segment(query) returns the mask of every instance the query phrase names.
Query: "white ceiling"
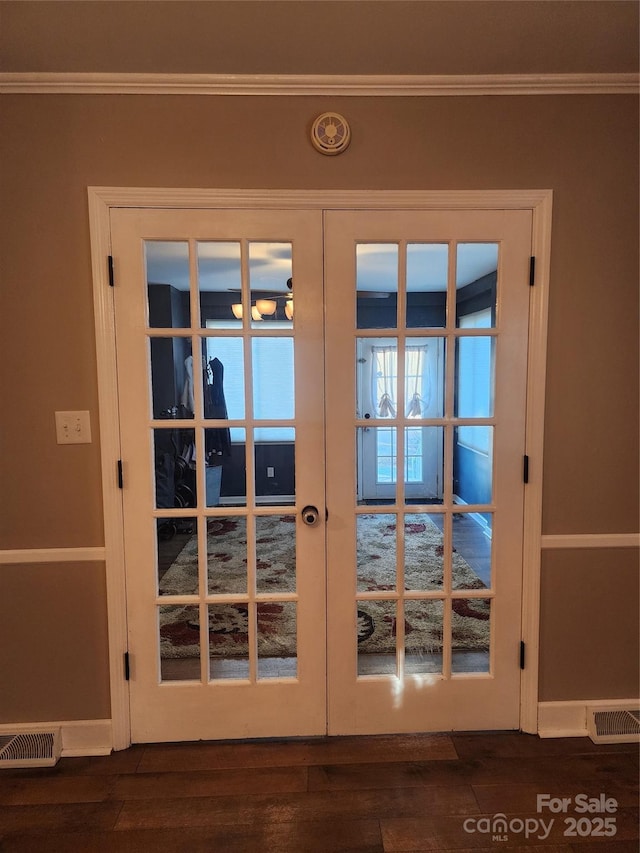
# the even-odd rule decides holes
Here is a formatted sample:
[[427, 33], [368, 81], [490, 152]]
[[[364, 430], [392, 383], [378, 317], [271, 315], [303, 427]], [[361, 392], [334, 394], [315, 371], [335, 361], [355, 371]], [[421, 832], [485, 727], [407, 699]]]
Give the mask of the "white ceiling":
[[[240, 244], [236, 242], [212, 242], [198, 242], [198, 262], [200, 290], [225, 292], [240, 289]], [[413, 243], [408, 246], [407, 273], [407, 290], [412, 291], [434, 292], [446, 290], [448, 271], [448, 245], [440, 243]], [[392, 292], [397, 290], [398, 264], [398, 244], [362, 244], [357, 247], [357, 264], [358, 290]], [[249, 244], [251, 289], [287, 293], [286, 281], [292, 274], [289, 243], [254, 243]], [[146, 243], [147, 280], [152, 283], [170, 284], [180, 290], [189, 290], [188, 244], [184, 242], [154, 242]], [[463, 243], [456, 247], [456, 285], [462, 287], [496, 270], [498, 248], [495, 243]]]

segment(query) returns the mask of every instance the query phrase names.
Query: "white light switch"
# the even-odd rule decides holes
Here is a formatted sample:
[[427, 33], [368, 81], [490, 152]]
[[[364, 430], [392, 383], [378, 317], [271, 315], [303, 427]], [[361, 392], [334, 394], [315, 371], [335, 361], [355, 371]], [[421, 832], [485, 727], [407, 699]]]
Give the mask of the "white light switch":
[[55, 413], [57, 444], [85, 443], [91, 443], [90, 415], [88, 411], [60, 411]]

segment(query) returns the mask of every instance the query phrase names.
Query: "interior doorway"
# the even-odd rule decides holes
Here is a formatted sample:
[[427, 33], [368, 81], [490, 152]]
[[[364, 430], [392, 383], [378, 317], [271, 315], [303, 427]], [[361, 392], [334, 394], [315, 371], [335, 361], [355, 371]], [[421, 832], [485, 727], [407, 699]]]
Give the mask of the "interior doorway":
[[[524, 413], [528, 316], [528, 260], [531, 249], [531, 211], [448, 211], [324, 212], [119, 210], [112, 217], [123, 468], [133, 740], [502, 727], [518, 727], [520, 694], [517, 655], [521, 634]], [[154, 319], [149, 293], [158, 285], [154, 256], [182, 243], [189, 317], [179, 322]], [[225, 392], [233, 369], [232, 347], [242, 354], [244, 412], [229, 394], [226, 417], [206, 408], [217, 352], [224, 353]], [[294, 585], [286, 567], [273, 589], [262, 574], [267, 539], [283, 540], [283, 524], [295, 543]], [[225, 317], [205, 316], [210, 265], [232, 268], [227, 249], [237, 243], [238, 277], [222, 287]], [[166, 617], [187, 610], [189, 630], [197, 633], [197, 655], [167, 652]], [[294, 653], [269, 645], [264, 628], [274, 611], [295, 613]], [[375, 283], [369, 262], [377, 246], [396, 246], [395, 282]], [[461, 450], [475, 453], [489, 470], [489, 491], [470, 493]], [[372, 464], [359, 439], [367, 431], [382, 434], [375, 446], [376, 479], [387, 476], [387, 494], [371, 493], [363, 479]], [[245, 573], [221, 571], [230, 554], [210, 549], [215, 526], [229, 549], [234, 536], [244, 550]], [[183, 406], [192, 373], [192, 417], [163, 402], [160, 376], [170, 376]], [[464, 281], [473, 246], [496, 254], [495, 268]], [[157, 469], [168, 439], [174, 450], [173, 507], [159, 488], [167, 471]], [[446, 248], [444, 287], [435, 288], [423, 271]], [[484, 379], [471, 382], [482, 400], [471, 400], [463, 374], [485, 355]], [[359, 367], [366, 351], [377, 359], [381, 393]], [[227, 438], [229, 455], [222, 466], [208, 464], [220, 438]], [[374, 552], [381, 528], [394, 545], [381, 563]], [[292, 360], [294, 385], [289, 404], [281, 392]], [[259, 390], [273, 385], [279, 384], [275, 411]], [[276, 303], [276, 312], [263, 302], [261, 318], [250, 316], [257, 298]], [[291, 719], [280, 712], [289, 695], [297, 710]], [[142, 685], [148, 693], [136, 724], [135, 709]], [[292, 449], [295, 468], [293, 479], [282, 475]], [[431, 303], [429, 320], [415, 308], [416, 302]], [[479, 558], [472, 534], [480, 534], [486, 549]], [[435, 319], [434, 303], [444, 304], [443, 321]], [[394, 351], [392, 370], [384, 370], [386, 352]], [[393, 321], [380, 322], [382, 301]], [[235, 608], [236, 627], [227, 620], [229, 606]], [[175, 462], [188, 474], [175, 481]], [[216, 561], [224, 584], [213, 583]], [[238, 469], [244, 467], [244, 488], [238, 488]], [[302, 510], [317, 507], [310, 524]], [[428, 550], [437, 556], [427, 573]], [[279, 281], [268, 279], [270, 264]]]

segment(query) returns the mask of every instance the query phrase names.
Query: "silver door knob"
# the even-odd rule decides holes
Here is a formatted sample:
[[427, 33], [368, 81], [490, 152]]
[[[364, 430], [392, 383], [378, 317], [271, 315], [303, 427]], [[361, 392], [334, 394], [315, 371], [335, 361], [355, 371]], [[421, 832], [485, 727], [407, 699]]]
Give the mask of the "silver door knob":
[[303, 509], [301, 513], [303, 522], [308, 526], [312, 526], [316, 524], [318, 520], [319, 516], [318, 509], [314, 506], [308, 505]]

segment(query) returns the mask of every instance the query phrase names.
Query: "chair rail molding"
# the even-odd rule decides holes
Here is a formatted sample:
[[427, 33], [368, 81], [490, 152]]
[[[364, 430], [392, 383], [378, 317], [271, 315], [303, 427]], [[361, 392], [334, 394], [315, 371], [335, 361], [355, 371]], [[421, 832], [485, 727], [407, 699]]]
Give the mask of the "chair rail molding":
[[62, 547], [58, 548], [40, 548], [10, 549], [0, 550], [0, 564], [53, 563], [91, 562], [95, 561], [104, 562], [106, 557], [106, 551], [104, 547]]
[[541, 539], [541, 546], [543, 550], [563, 549], [634, 548], [640, 547], [640, 533], [603, 533], [593, 534], [583, 533], [581, 534], [542, 534]]

